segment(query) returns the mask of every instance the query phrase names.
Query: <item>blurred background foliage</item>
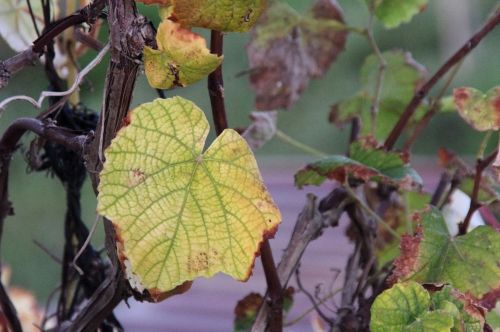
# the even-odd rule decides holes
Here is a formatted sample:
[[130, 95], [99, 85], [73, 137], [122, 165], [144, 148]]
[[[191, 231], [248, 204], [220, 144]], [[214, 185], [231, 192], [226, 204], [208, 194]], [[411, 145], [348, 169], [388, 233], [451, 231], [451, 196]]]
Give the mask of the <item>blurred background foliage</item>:
[[[46, 298], [57, 285], [60, 271], [59, 266], [36, 246], [32, 240], [40, 241], [51, 253], [62, 253], [64, 207], [65, 196], [61, 184], [43, 173], [26, 174], [27, 169], [24, 161], [25, 145], [14, 157], [10, 182], [11, 197], [16, 215], [7, 219], [2, 244], [2, 261], [11, 265], [13, 273], [12, 283], [33, 290], [40, 299]], [[294, 107], [287, 111], [280, 112], [278, 124], [281, 130], [300, 141], [329, 153], [344, 153], [347, 145], [348, 129], [339, 130], [328, 123], [328, 114], [331, 105], [357, 92], [360, 86], [358, 77], [360, 68], [365, 58], [372, 52], [365, 38], [350, 33], [345, 50], [323, 78], [312, 81], [300, 100]], [[413, 19], [410, 23], [388, 31], [377, 25], [375, 36], [382, 51], [396, 48], [407, 51], [432, 74], [455, 50], [465, 42], [487, 17], [492, 8], [500, 3], [496, 0], [432, 0], [425, 11]], [[245, 127], [248, 123], [249, 112], [253, 111], [253, 94], [246, 75], [237, 75], [248, 69], [245, 47], [250, 34], [233, 34], [226, 35], [224, 68], [225, 92], [229, 123], [233, 127]], [[426, 155], [434, 157], [438, 147], [443, 146], [466, 155], [472, 155], [477, 151], [482, 135], [475, 132], [454, 113], [438, 114], [425, 131], [413, 150], [416, 155]], [[500, 70], [497, 59], [500, 52], [500, 29], [495, 29], [466, 60], [451, 87], [470, 86], [485, 91], [499, 84]], [[13, 78], [7, 88], [0, 90], [0, 99], [16, 94], [38, 95], [47, 85], [41, 65], [25, 69]], [[107, 58], [88, 77], [88, 83], [81, 88], [81, 99], [89, 108], [100, 110]], [[168, 91], [166, 96], [181, 95], [194, 101], [210, 116], [210, 105], [205, 80], [187, 88]], [[344, 11], [346, 21], [349, 25], [362, 27], [366, 24], [368, 13], [362, 0], [338, 0]], [[275, 139], [256, 153], [258, 158], [265, 166], [266, 160], [280, 156], [292, 158], [301, 152]], [[4, 130], [13, 119], [22, 116], [34, 116], [37, 112], [26, 103], [17, 102], [9, 107], [0, 120], [0, 130]], [[148, 86], [145, 76], [141, 75], [138, 80], [132, 107], [157, 97], [156, 91]], [[83, 217], [90, 225], [95, 219], [95, 197], [88, 183], [83, 192]], [[140, 10], [157, 24], [159, 20], [155, 7], [140, 6]], [[299, 11], [306, 11], [312, 1], [300, 0], [286, 1]], [[15, 54], [0, 40], [0, 58], [5, 59]], [[93, 240], [97, 248], [102, 247], [103, 236], [100, 230]], [[96, 53], [90, 52], [83, 59], [82, 64], [88, 62]], [[103, 41], [106, 37], [105, 26], [101, 33]], [[208, 39], [208, 32], [197, 30], [203, 35]]]

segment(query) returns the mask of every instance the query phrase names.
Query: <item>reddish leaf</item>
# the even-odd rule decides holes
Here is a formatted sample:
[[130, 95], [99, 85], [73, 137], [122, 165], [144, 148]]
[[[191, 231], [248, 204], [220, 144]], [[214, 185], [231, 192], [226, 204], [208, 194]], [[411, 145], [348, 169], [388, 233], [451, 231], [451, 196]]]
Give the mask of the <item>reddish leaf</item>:
[[322, 76], [328, 69], [339, 53], [344, 49], [347, 33], [339, 22], [343, 22], [342, 11], [335, 0], [317, 0], [311, 10], [309, 14], [302, 16], [290, 7], [282, 3], [274, 3], [263, 16], [254, 28], [247, 51], [252, 72], [250, 79], [252, 86], [256, 92], [256, 108], [260, 110], [271, 110], [279, 108], [288, 108], [294, 104], [308, 85], [311, 78]]

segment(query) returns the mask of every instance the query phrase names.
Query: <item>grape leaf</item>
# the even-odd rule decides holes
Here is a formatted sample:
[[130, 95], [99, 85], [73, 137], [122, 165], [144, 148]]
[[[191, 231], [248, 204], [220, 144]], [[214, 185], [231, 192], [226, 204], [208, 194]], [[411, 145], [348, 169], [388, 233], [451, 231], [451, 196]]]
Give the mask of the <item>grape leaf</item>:
[[414, 16], [424, 10], [427, 6], [428, 0], [403, 0], [405, 1], [397, 0], [374, 0], [375, 4], [375, 15], [383, 24], [387, 29], [398, 27], [400, 24], [409, 22]]
[[225, 130], [206, 151], [201, 152], [208, 133], [208, 123], [203, 112], [191, 102], [180, 97], [161, 99], [141, 105], [131, 112], [129, 125], [121, 129], [105, 153], [106, 161], [100, 177], [98, 204], [98, 212], [112, 221], [117, 232], [119, 253], [131, 284], [139, 291], [147, 290], [154, 301], [163, 298], [167, 292], [199, 276], [209, 277], [221, 271], [241, 281], [249, 278], [261, 241], [273, 236], [281, 219], [280, 213], [263, 183], [254, 156], [243, 138], [232, 129]]
[[491, 88], [485, 95], [480, 91], [473, 88], [459, 88], [454, 90], [454, 99], [455, 105], [461, 117], [470, 125], [478, 131], [497, 130], [500, 128], [500, 87]]
[[344, 183], [348, 176], [364, 181], [370, 180], [410, 187], [418, 186], [422, 184], [422, 180], [418, 174], [408, 164], [407, 157], [397, 152], [387, 152], [380, 148], [374, 148], [373, 142], [357, 141], [350, 146], [350, 158], [340, 155], [336, 155], [325, 158], [307, 165], [306, 167], [295, 174], [295, 185], [300, 188], [306, 185], [320, 185], [327, 179], [332, 179]]
[[444, 332], [450, 331], [454, 324], [452, 314], [444, 310], [438, 310], [430, 311], [431, 302], [429, 293], [418, 283], [410, 281], [406, 283], [397, 283], [391, 289], [386, 290], [377, 297], [372, 305], [371, 312], [370, 331], [375, 332], [427, 331]]
[[309, 83], [310, 79], [322, 76], [328, 69], [339, 53], [344, 49], [347, 33], [343, 27], [343, 13], [335, 0], [317, 0], [308, 14], [302, 16], [289, 6], [280, 2], [273, 3], [261, 18], [252, 31], [251, 40], [247, 48], [251, 72], [250, 77], [251, 84], [256, 93], [256, 109], [261, 110], [272, 110], [280, 108], [289, 108], [296, 102]]
[[[414, 60], [410, 53], [397, 50], [392, 50], [382, 53], [387, 65], [385, 71], [382, 91], [380, 95], [379, 111], [377, 115], [377, 125], [375, 129], [375, 137], [379, 140], [384, 140], [399, 119], [405, 108], [417, 90], [423, 82], [426, 74], [425, 68]], [[372, 124], [370, 110], [374, 97], [375, 87], [379, 70], [378, 58], [373, 54], [367, 57], [361, 69], [360, 74], [362, 85], [361, 91], [351, 97], [332, 106], [330, 114], [330, 122], [340, 127], [355, 117], [360, 118], [362, 126], [361, 135], [370, 135]], [[420, 106], [410, 124], [416, 123], [424, 114], [425, 106]]]
[[[460, 332], [464, 331], [475, 332], [479, 332], [483, 331], [484, 321], [485, 323], [484, 308], [478, 307], [473, 299], [459, 292], [446, 284], [441, 291], [432, 293], [431, 296], [432, 307], [439, 310], [440, 309], [447, 311], [453, 314], [454, 318], [454, 325], [450, 332]], [[450, 307], [453, 310], [449, 310]]]
[[162, 21], [158, 29], [156, 38], [158, 46], [158, 51], [149, 47], [144, 47], [144, 60], [145, 72], [149, 83], [152, 87], [162, 89], [169, 89], [178, 86], [186, 86], [194, 83], [202, 79], [208, 75], [221, 65], [223, 58], [211, 53], [207, 47], [205, 41], [201, 36], [181, 27], [182, 26], [167, 19]]
[[406, 235], [401, 238], [401, 255], [396, 260], [392, 280], [406, 280], [410, 279], [425, 283], [447, 283], [463, 293], [467, 293], [479, 299], [496, 292], [500, 289], [500, 234], [496, 232], [489, 226], [479, 226], [465, 235], [457, 237], [452, 237], [449, 232], [445, 221], [440, 211], [430, 206], [427, 210], [415, 216], [418, 223], [416, 234], [412, 236]]
[[[175, 21], [188, 28], [194, 27], [198, 27], [227, 32], [243, 32], [247, 31], [253, 26], [267, 6], [267, 0], [138, 0], [146, 4], [159, 4], [162, 12], [168, 6], [169, 16]], [[160, 15], [164, 16], [164, 12]]]

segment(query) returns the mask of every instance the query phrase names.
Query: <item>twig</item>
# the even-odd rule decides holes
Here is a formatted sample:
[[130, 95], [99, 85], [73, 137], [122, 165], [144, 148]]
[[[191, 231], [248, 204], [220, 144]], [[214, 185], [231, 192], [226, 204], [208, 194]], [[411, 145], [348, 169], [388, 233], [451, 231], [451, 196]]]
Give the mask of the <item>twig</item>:
[[270, 301], [270, 305], [271, 311], [270, 310], [269, 332], [279, 332], [283, 330], [283, 290], [276, 268], [272, 254], [272, 251], [268, 240], [265, 240], [261, 247], [261, 259], [266, 279]]
[[20, 322], [15, 308], [13, 304], [10, 299], [8, 294], [2, 283], [0, 281], [0, 305], [2, 313], [7, 320], [13, 332], [22, 332], [23, 330]]
[[440, 102], [442, 98], [453, 81], [462, 65], [464, 59], [461, 59], [454, 67], [452, 71], [448, 77], [445, 83], [433, 101], [428, 111], [424, 116], [419, 122], [408, 140], [404, 143], [403, 147], [403, 151], [409, 151], [410, 149], [416, 141], [418, 137], [429, 123], [433, 116], [437, 113], [440, 106]]
[[12, 102], [18, 100], [23, 100], [31, 103], [34, 107], [38, 109], [42, 108], [42, 104], [46, 97], [63, 97], [71, 94], [78, 89], [81, 82], [88, 73], [100, 63], [110, 48], [109, 42], [88, 65], [76, 76], [75, 80], [72, 85], [68, 90], [60, 92], [54, 91], [43, 91], [37, 101], [31, 97], [23, 95], [13, 96], [6, 99], [0, 103], [0, 115], [7, 105]]
[[310, 301], [313, 306], [314, 309], [322, 319], [330, 325], [334, 325], [334, 319], [329, 317], [323, 312], [319, 306], [320, 304], [316, 302], [316, 299], [306, 290], [302, 284], [300, 276], [300, 270], [298, 267], [295, 271], [296, 281], [298, 287], [300, 291], [302, 291]]
[[465, 235], [469, 226], [472, 216], [477, 209], [482, 206], [478, 200], [478, 197], [481, 184], [482, 176], [483, 171], [494, 161], [499, 150], [497, 149], [494, 151], [484, 159], [478, 159], [476, 163], [476, 167], [473, 190], [471, 198], [471, 202], [466, 216], [463, 222], [459, 224], [459, 235]]
[[373, 8], [370, 8], [370, 14], [368, 28], [365, 30], [367, 31], [366, 36], [379, 62], [379, 66], [377, 78], [375, 87], [374, 96], [372, 104], [370, 108], [371, 122], [371, 134], [375, 135], [377, 116], [379, 109], [380, 99], [382, 91], [385, 74], [385, 70], [387, 66], [387, 64], [382, 54], [374, 37], [373, 30], [374, 11]]
[[[309, 314], [316, 309], [314, 305], [313, 306], [306, 310], [295, 318], [289, 321], [284, 323], [284, 326], [287, 327], [292, 326], [298, 323], [299, 322]], [[342, 291], [342, 287], [337, 289], [329, 293], [319, 300], [315, 305], [319, 306], [325, 303], [325, 302], [333, 297], [341, 291]]]
[[55, 254], [51, 253], [49, 249], [45, 247], [42, 243], [35, 239], [34, 241], [33, 239], [34, 244], [38, 247], [45, 253], [53, 260], [60, 265], [62, 264], [62, 260], [57, 256]]
[[[286, 287], [290, 279], [298, 265], [302, 256], [310, 242], [319, 236], [324, 228], [330, 226], [336, 226], [340, 217], [346, 206], [350, 201], [344, 189], [339, 187], [335, 189], [326, 197], [322, 200], [318, 207], [316, 195], [307, 194], [307, 201], [298, 217], [289, 242], [277, 267], [277, 271], [282, 287]], [[268, 304], [264, 301], [257, 314], [256, 319], [252, 328], [251, 332], [265, 332], [268, 324], [270, 308]]]
[[325, 153], [307, 145], [289, 136], [280, 130], [278, 128], [276, 131], [276, 137], [282, 141], [306, 153], [319, 158], [324, 158], [329, 155]]
[[91, 227], [90, 231], [82, 246], [76, 254], [73, 260], [72, 264], [75, 269], [80, 275], [84, 275], [84, 271], [78, 266], [77, 261], [87, 248], [91, 240], [91, 239], [95, 232], [97, 227], [100, 216], [98, 215], [97, 215], [95, 220]]
[[[33, 43], [33, 47], [19, 53], [4, 61], [0, 61], [0, 89], [6, 86], [12, 74], [17, 72], [26, 66], [33, 64], [36, 59], [44, 53], [45, 48], [52, 42], [54, 38], [68, 28], [72, 26], [86, 22], [90, 24], [93, 24], [105, 6], [105, 0], [95, 0], [88, 5], [77, 12], [71, 15], [51, 24], [47, 24], [43, 33]], [[44, 16], [46, 20], [50, 20], [50, 13], [45, 13], [46, 6], [44, 6]], [[46, 5], [50, 5], [49, 1]]]
[[500, 23], [500, 12], [498, 12], [490, 18], [477, 33], [476, 33], [454, 54], [440, 67], [437, 71], [415, 94], [386, 140], [384, 146], [387, 150], [391, 150], [402, 133], [408, 122], [411, 118], [422, 101], [427, 95], [433, 86], [452, 68], [472, 51], [482, 40], [490, 32]]

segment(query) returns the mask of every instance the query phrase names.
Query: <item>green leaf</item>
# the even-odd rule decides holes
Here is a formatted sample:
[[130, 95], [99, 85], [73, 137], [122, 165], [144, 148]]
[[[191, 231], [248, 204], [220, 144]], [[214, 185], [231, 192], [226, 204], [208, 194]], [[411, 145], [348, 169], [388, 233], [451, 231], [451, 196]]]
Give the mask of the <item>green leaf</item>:
[[141, 105], [131, 112], [129, 125], [120, 130], [110, 146], [105, 152], [106, 161], [100, 176], [98, 203], [98, 212], [112, 221], [118, 235], [118, 250], [131, 285], [140, 292], [147, 290], [153, 299], [161, 299], [171, 290], [201, 276], [210, 277], [219, 272], [223, 272], [241, 281], [248, 279], [263, 239], [273, 236], [281, 219], [280, 213], [263, 183], [254, 156], [243, 138], [232, 129], [225, 130], [211, 145], [208, 149], [202, 152], [209, 129], [205, 115], [194, 103], [180, 97], [161, 99]]
[[454, 326], [451, 330], [451, 332], [460, 332], [464, 331], [473, 332], [479, 332], [483, 331], [484, 321], [484, 312], [482, 308], [478, 308], [472, 299], [448, 286], [444, 286], [441, 291], [433, 293], [431, 296], [432, 308], [446, 311], [453, 315], [454, 319]]
[[[375, 137], [379, 140], [385, 139], [399, 119], [404, 110], [416, 91], [423, 82], [426, 72], [425, 68], [414, 60], [410, 53], [397, 50], [393, 50], [382, 53], [387, 65], [385, 71], [377, 118]], [[336, 104], [332, 108], [329, 121], [341, 127], [353, 118], [358, 117], [362, 122], [361, 135], [367, 135], [371, 133], [372, 121], [370, 109], [374, 99], [375, 87], [379, 73], [379, 62], [377, 57], [373, 54], [366, 58], [360, 72], [362, 85], [362, 90], [352, 97]], [[418, 108], [416, 113], [409, 125], [418, 122], [424, 114], [426, 108], [424, 104]]]
[[500, 87], [491, 88], [485, 95], [480, 91], [473, 88], [463, 87], [454, 90], [454, 102], [461, 117], [470, 125], [474, 128], [479, 131], [498, 130], [500, 127]]
[[350, 148], [350, 158], [340, 155], [336, 155], [322, 159], [307, 165], [306, 167], [295, 174], [295, 185], [300, 188], [306, 185], [320, 185], [327, 179], [332, 179], [344, 183], [349, 176], [364, 181], [370, 180], [409, 187], [420, 185], [422, 181], [419, 175], [408, 164], [405, 156], [395, 152], [387, 152], [380, 148], [376, 148], [372, 146], [365, 146], [371, 143], [363, 143], [358, 141], [353, 143]]
[[376, 298], [371, 309], [370, 331], [375, 332], [425, 331], [437, 331], [441, 332], [450, 331], [453, 325], [453, 316], [449, 313], [443, 310], [433, 311], [428, 311], [431, 303], [429, 294], [422, 286], [415, 282], [411, 281], [407, 283], [397, 283], [392, 288], [385, 291]]
[[280, 2], [274, 2], [264, 14], [252, 31], [252, 35], [247, 50], [250, 66], [250, 80], [253, 88], [256, 92], [256, 109], [261, 110], [274, 110], [280, 108], [289, 108], [298, 100], [301, 94], [307, 87], [311, 78], [317, 78], [324, 74], [345, 46], [347, 32], [344, 28], [342, 11], [335, 0], [316, 0], [309, 13], [303, 16], [289, 6]]
[[440, 211], [430, 206], [428, 209], [415, 217], [418, 221], [417, 231], [414, 236], [403, 236], [401, 242], [401, 256], [396, 259], [393, 274], [393, 280], [415, 280], [422, 283], [428, 283], [449, 284], [463, 293], [470, 294], [476, 298], [481, 299], [490, 293], [494, 293], [500, 289], [500, 234], [488, 226], [479, 226], [465, 235], [456, 238], [450, 235], [444, 219]]
[[183, 87], [194, 83], [204, 78], [221, 65], [223, 58], [211, 53], [207, 47], [204, 39], [200, 36], [165, 18], [159, 26], [156, 38], [158, 46], [158, 51], [149, 47], [144, 47], [144, 60], [145, 72], [149, 83], [152, 87], [160, 89], [169, 89], [178, 86]]
[[375, 15], [384, 25], [387, 29], [398, 27], [400, 24], [410, 22], [413, 17], [414, 16], [424, 10], [427, 6], [428, 0], [375, 0]]

